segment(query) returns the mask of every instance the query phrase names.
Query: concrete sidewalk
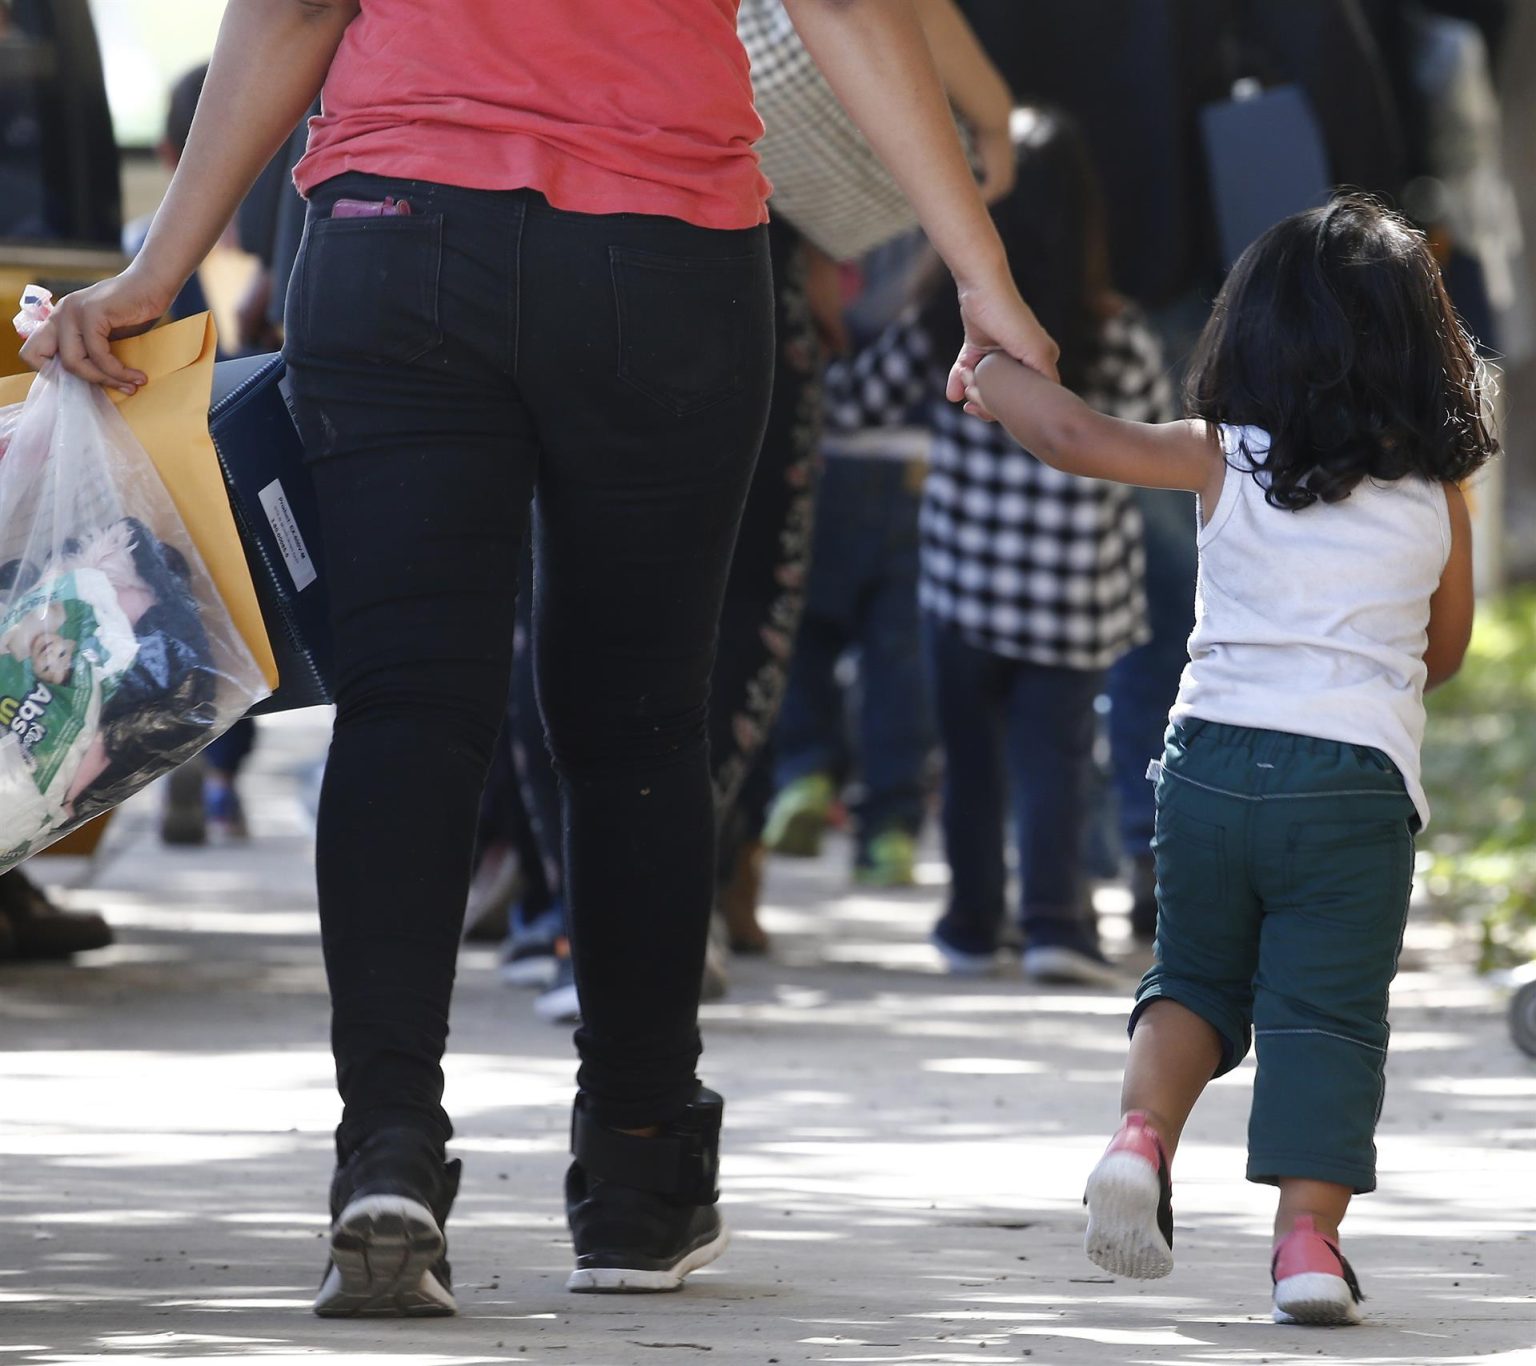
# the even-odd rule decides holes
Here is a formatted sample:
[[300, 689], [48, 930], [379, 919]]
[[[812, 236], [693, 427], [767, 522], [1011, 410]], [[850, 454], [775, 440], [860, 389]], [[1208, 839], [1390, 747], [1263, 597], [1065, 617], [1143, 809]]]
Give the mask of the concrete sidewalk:
[[1196, 1116], [1177, 1169], [1178, 1269], [1162, 1283], [1114, 1282], [1082, 1257], [1080, 1189], [1116, 1116], [1125, 996], [945, 978], [924, 943], [939, 888], [894, 895], [850, 894], [843, 848], [816, 864], [775, 864], [766, 921], [778, 945], [774, 961], [739, 963], [730, 999], [706, 1010], [704, 1075], [728, 1096], [724, 1189], [734, 1248], [677, 1297], [591, 1298], [563, 1293], [569, 1257], [559, 1201], [573, 1060], [567, 1036], [533, 1019], [529, 999], [499, 985], [489, 950], [467, 952], [461, 975], [448, 1087], [466, 1179], [450, 1230], [461, 1317], [428, 1323], [317, 1321], [307, 1307], [322, 1267], [333, 1098], [311, 876], [306, 776], [324, 733], [304, 716], [266, 726], [252, 787], [255, 842], [246, 849], [161, 850], [150, 799], [124, 812], [106, 858], [65, 899], [106, 910], [121, 943], [72, 967], [3, 968], [0, 986], [0, 1366], [104, 1360], [400, 1363], [844, 1363], [1271, 1363], [1320, 1360], [1390, 1366], [1536, 1362], [1536, 1070], [1509, 1042], [1496, 994], [1451, 964], [1434, 927], [1416, 927], [1395, 999], [1393, 1075], [1381, 1132], [1382, 1191], [1358, 1203], [1346, 1239], [1368, 1294], [1368, 1327], [1330, 1331], [1277, 1328], [1268, 1321], [1268, 1193], [1241, 1180], [1249, 1070], [1215, 1085]]

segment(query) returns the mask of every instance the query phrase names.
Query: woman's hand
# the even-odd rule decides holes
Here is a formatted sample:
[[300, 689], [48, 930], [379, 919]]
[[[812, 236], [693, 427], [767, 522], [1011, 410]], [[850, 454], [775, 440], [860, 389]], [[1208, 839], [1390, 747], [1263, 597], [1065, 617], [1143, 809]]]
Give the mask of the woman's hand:
[[118, 389], [131, 396], [148, 380], [144, 374], [123, 365], [110, 351], [110, 341], [146, 332], [167, 311], [176, 291], [147, 280], [142, 272], [131, 266], [120, 275], [64, 297], [54, 308], [48, 320], [33, 334], [20, 351], [23, 362], [38, 370], [56, 356], [68, 371], [91, 382]]
[[951, 402], [965, 402], [966, 411], [991, 421], [993, 416], [967, 392], [967, 380], [986, 355], [1001, 351], [1054, 382], [1059, 380], [1056, 364], [1060, 349], [1019, 295], [1010, 277], [1003, 275], [997, 282], [983, 286], [960, 287], [960, 301], [966, 339], [950, 375], [946, 395]]

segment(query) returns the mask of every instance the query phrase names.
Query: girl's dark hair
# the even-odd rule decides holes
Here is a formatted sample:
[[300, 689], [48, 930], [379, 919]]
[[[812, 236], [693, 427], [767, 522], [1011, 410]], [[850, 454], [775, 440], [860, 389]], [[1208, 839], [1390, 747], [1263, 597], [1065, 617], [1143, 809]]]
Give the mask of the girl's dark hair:
[[[1059, 370], [1064, 384], [1076, 390], [1098, 356], [1101, 325], [1112, 302], [1107, 224], [1098, 176], [1089, 146], [1075, 122], [1056, 109], [1033, 107], [1015, 111], [1013, 128], [1017, 167], [1016, 187], [991, 210], [1015, 281], [1040, 321], [1061, 347]], [[964, 333], [953, 281], [940, 265], [925, 290], [922, 322], [940, 356], [952, 356], [962, 345]]]
[[1344, 499], [1364, 478], [1391, 481], [1413, 474], [1444, 481], [1465, 480], [1498, 450], [1484, 418], [1485, 378], [1473, 343], [1457, 317], [1424, 236], [1370, 197], [1344, 193], [1323, 207], [1283, 220], [1249, 247], [1228, 277], [1192, 359], [1185, 395], [1190, 415], [1212, 422], [1263, 427], [1272, 439], [1269, 451], [1245, 455], [1271, 506], [1291, 511]]

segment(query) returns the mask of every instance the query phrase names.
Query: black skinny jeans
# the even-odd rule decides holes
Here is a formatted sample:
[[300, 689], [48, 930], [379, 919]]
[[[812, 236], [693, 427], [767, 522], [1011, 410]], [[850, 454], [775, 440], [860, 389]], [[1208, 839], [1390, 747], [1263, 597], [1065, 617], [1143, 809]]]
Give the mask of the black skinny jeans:
[[[811, 541], [821, 425], [823, 352], [807, 296], [805, 255], [800, 234], [780, 219], [769, 230], [775, 301], [776, 365], [764, 439], [744, 511], [724, 598], [717, 661], [711, 685], [710, 756], [717, 808], [721, 878], [729, 877], [742, 843], [759, 835], [771, 795], [771, 766], [760, 761], [784, 693], [790, 656], [803, 608]], [[525, 650], [514, 663], [514, 696], [509, 722], [515, 738], [518, 780], [546, 863], [560, 859], [561, 833], [556, 786], [549, 769], [542, 722], [532, 701], [531, 671]]]
[[[321, 805], [316, 862], [338, 1081], [345, 1108], [337, 1146], [345, 1152], [378, 1123], [411, 1123], [448, 1139], [441, 1062], [479, 798], [505, 707], [520, 556], [530, 495], [536, 487], [534, 626], [538, 695], [563, 788], [567, 879], [577, 977], [585, 1008], [578, 1080], [600, 1122], [626, 1128], [669, 1120], [693, 1098], [698, 1053], [697, 994], [712, 894], [713, 808], [706, 742], [709, 685], [724, 585], [762, 433], [773, 367], [772, 293], [765, 232], [708, 230], [660, 217], [561, 213], [533, 191], [486, 192], [348, 173], [317, 189], [288, 303], [288, 352], [298, 416], [320, 498], [336, 638], [338, 712]], [[411, 216], [331, 219], [336, 198], [406, 198]]]

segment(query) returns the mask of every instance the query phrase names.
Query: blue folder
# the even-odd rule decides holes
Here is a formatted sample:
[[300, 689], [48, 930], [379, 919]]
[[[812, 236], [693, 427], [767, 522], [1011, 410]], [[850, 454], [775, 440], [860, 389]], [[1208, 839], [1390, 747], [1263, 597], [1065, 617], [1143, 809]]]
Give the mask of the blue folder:
[[332, 699], [332, 642], [317, 502], [303, 457], [303, 445], [291, 414], [283, 360], [279, 353], [216, 363], [209, 425], [279, 671], [279, 687], [252, 711], [254, 715], [328, 704]]

